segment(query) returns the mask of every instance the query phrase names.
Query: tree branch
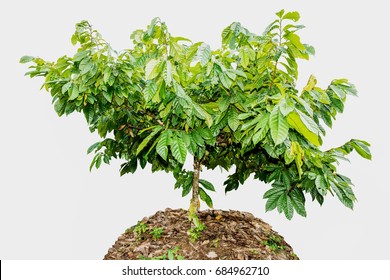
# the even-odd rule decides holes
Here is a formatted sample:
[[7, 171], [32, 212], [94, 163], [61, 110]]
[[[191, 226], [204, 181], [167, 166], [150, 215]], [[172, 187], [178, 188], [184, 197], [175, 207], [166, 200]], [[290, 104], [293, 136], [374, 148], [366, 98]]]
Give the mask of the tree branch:
[[91, 43], [96, 45], [97, 50], [99, 51], [99, 45], [95, 38], [93, 36], [93, 32], [92, 25], [88, 24], [90, 23], [88, 22], [87, 21], [88, 27], [90, 34]]
[[[276, 78], [276, 74], [279, 60], [281, 55], [277, 58], [272, 74], [270, 86], [269, 88], [271, 89], [273, 87], [275, 78]], [[279, 22], [279, 39], [277, 47], [279, 51], [279, 49], [282, 45], [281, 40], [282, 42], [282, 19], [280, 19]]]
[[161, 126], [165, 126], [163, 122], [159, 119], [158, 119], [156, 115], [149, 111], [144, 112], [149, 116], [156, 120], [159, 125]]

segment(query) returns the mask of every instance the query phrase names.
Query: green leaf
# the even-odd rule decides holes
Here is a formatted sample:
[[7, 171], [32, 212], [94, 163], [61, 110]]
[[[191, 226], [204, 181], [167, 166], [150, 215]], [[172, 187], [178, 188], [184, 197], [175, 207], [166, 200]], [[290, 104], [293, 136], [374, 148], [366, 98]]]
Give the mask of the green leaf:
[[225, 190], [225, 195], [228, 191], [229, 192], [233, 190], [237, 190], [239, 186], [239, 184], [238, 180], [228, 180], [224, 182], [224, 185], [226, 185]]
[[307, 53], [311, 55], [315, 55], [315, 48], [313, 46], [306, 44], [304, 44], [305, 48]]
[[224, 73], [221, 73], [217, 76], [219, 76], [220, 81], [225, 88], [230, 89], [231, 86], [233, 82], [229, 77], [229, 76]]
[[212, 124], [212, 119], [211, 117], [202, 107], [191, 100], [191, 104], [195, 111], [196, 116], [200, 118], [201, 119], [205, 120], [208, 126], [210, 127]]
[[230, 128], [234, 131], [236, 131], [240, 123], [238, 119], [238, 113], [236, 109], [237, 108], [231, 107], [230, 108], [228, 112], [228, 124]]
[[287, 194], [285, 193], [283, 193], [279, 198], [277, 202], [277, 211], [280, 213], [284, 212], [285, 207], [286, 209], [287, 199]]
[[344, 101], [346, 97], [346, 93], [340, 88], [335, 85], [330, 85], [330, 87], [333, 91], [338, 97], [341, 101]]
[[129, 163], [128, 167], [129, 165], [129, 172], [134, 174], [137, 169], [137, 158], [133, 158]]
[[137, 159], [139, 160], [139, 164], [140, 165], [143, 170], [148, 162], [146, 158], [145, 157], [141, 157]]
[[278, 104], [281, 112], [283, 116], [287, 116], [290, 112], [294, 110], [295, 106], [291, 99], [289, 98], [283, 98]]
[[267, 124], [263, 127], [257, 132], [253, 135], [252, 140], [254, 145], [257, 145], [260, 141], [264, 139], [267, 134], [269, 130], [269, 125]]
[[154, 103], [160, 103], [161, 101], [161, 95], [164, 99], [166, 95], [166, 83], [161, 81], [160, 80], [158, 84], [156, 84], [158, 88], [154, 95], [153, 96], [151, 100]]
[[110, 157], [106, 154], [105, 153], [103, 157], [103, 161], [105, 164], [109, 164], [110, 162]]
[[85, 51], [80, 51], [75, 54], [73, 58], [73, 60], [77, 62], [82, 60], [82, 59], [86, 57], [90, 54], [90, 50], [83, 50]]
[[328, 127], [332, 128], [332, 119], [329, 111], [325, 110], [321, 110], [320, 113], [321, 117], [324, 122]]
[[145, 78], [148, 80], [156, 78], [159, 74], [158, 68], [159, 68], [160, 61], [156, 59], [152, 59], [146, 64], [145, 71]]
[[54, 107], [54, 108], [56, 112], [59, 115], [57, 116], [62, 116], [64, 113], [66, 105], [66, 102], [62, 101], [64, 100], [59, 99], [55, 102]]
[[103, 91], [103, 95], [106, 100], [111, 103], [112, 103], [113, 95], [113, 94], [112, 90], [107, 90], [109, 91]]
[[36, 58], [32, 56], [24, 56], [20, 58], [19, 63], [27, 63], [32, 61]]
[[180, 84], [174, 81], [173, 83], [175, 92], [178, 97], [183, 99], [189, 103], [192, 103], [192, 99], [188, 96]]
[[238, 120], [244, 120], [248, 118], [253, 116], [254, 115], [251, 111], [250, 113], [242, 113], [238, 115]]
[[84, 75], [90, 71], [93, 67], [93, 64], [90, 58], [88, 57], [86, 58], [84, 58], [81, 62], [79, 66], [80, 71], [81, 69], [80, 75]]
[[182, 197], [184, 197], [189, 194], [192, 189], [193, 185], [192, 184], [193, 176], [191, 175], [187, 177], [182, 186], [183, 190], [182, 191]]
[[99, 169], [101, 165], [102, 159], [102, 154], [99, 154], [99, 156], [96, 161], [95, 163], [96, 169]]
[[300, 38], [299, 36], [293, 33], [289, 33], [284, 37], [287, 39], [299, 50], [301, 51], [305, 50], [305, 46], [301, 43]]
[[291, 201], [294, 208], [296, 212], [300, 215], [304, 217], [307, 215], [305, 207], [305, 199], [304, 195], [301, 190], [299, 190], [296, 188], [294, 188], [290, 193]]
[[224, 73], [225, 73], [227, 77], [228, 77], [233, 81], [236, 79], [237, 75], [235, 73], [237, 72], [234, 70], [227, 69]]
[[266, 207], [265, 205], [266, 212], [274, 210], [277, 206], [277, 202], [279, 201], [280, 197], [284, 195], [286, 190], [282, 189], [273, 188], [270, 190], [275, 189], [275, 191], [271, 196], [270, 194], [267, 198]]
[[246, 50], [246, 48], [241, 48], [239, 52], [239, 56], [241, 65], [245, 68], [247, 67], [250, 61], [249, 56]]
[[[265, 126], [268, 121], [268, 119], [267, 114], [261, 115], [259, 114], [254, 118], [245, 122], [244, 123], [241, 127], [241, 131], [245, 131], [255, 125], [258, 125]], [[256, 132], [256, 129], [255, 130]]]
[[276, 14], [279, 18], [283, 18], [282, 17], [284, 14], [285, 10], [283, 9], [276, 13]]
[[291, 12], [289, 12], [284, 15], [283, 18], [284, 19], [289, 19], [295, 21], [293, 22], [297, 22], [300, 18], [300, 16], [299, 12], [295, 11]]
[[272, 138], [275, 144], [276, 145], [280, 144], [287, 138], [288, 134], [288, 124], [286, 120], [281, 113], [279, 107], [275, 106], [271, 113], [269, 121], [270, 130]]
[[[287, 121], [289, 125], [302, 135], [310, 142], [316, 146], [320, 146], [321, 144], [320, 139], [318, 135], [318, 128], [315, 128], [316, 124], [310, 118], [303, 114], [300, 114], [296, 111], [292, 111], [287, 117]], [[316, 131], [317, 133], [313, 132]]]
[[325, 176], [319, 175], [318, 174], [315, 180], [315, 183], [317, 191], [323, 196], [325, 196], [327, 192], [328, 187], [324, 177]]
[[344, 110], [344, 105], [343, 101], [339, 100], [339, 99], [332, 96], [330, 98], [332, 107], [334, 107], [335, 108], [337, 112], [342, 113]]
[[343, 85], [343, 89], [346, 93], [351, 94], [355, 96], [357, 96], [357, 90], [354, 84], [349, 83], [346, 81]]
[[[195, 102], [188, 96], [184, 90], [181, 85], [173, 81], [174, 88], [176, 93], [178, 97], [184, 100], [193, 108], [195, 113], [197, 117], [205, 121], [208, 127], [209, 127], [213, 124], [213, 120], [210, 114], [207, 113], [200, 105]], [[188, 116], [192, 117], [191, 113], [187, 112]]]
[[167, 59], [166, 66], [166, 72], [165, 81], [168, 87], [169, 86], [170, 86], [172, 82], [172, 65], [170, 61], [168, 60]]
[[347, 207], [351, 209], [353, 209], [353, 200], [348, 197], [345, 193], [348, 188], [351, 192], [352, 192], [351, 188], [348, 186], [341, 187], [337, 185], [332, 182], [330, 182], [330, 186], [333, 191], [334, 191], [341, 202]]
[[94, 150], [101, 145], [101, 142], [97, 142], [93, 144], [88, 148], [87, 153], [88, 154], [89, 154]]
[[282, 182], [284, 186], [285, 189], [289, 189], [291, 186], [291, 178], [287, 172], [282, 172], [281, 174]]
[[202, 44], [198, 49], [197, 53], [197, 57], [201, 65], [201, 66], [205, 66], [207, 64], [211, 57], [211, 49], [209, 45], [204, 43], [202, 43]]
[[172, 250], [168, 250], [168, 254], [167, 252], [168, 256], [168, 260], [174, 260], [175, 258], [174, 259], [174, 254]]
[[103, 79], [104, 83], [107, 83], [110, 77], [112, 72], [112, 68], [109, 66], [107, 66], [104, 70], [103, 75]]
[[310, 93], [310, 94], [313, 98], [314, 99], [324, 104], [330, 105], [330, 99], [326, 92], [321, 89], [317, 87], [316, 87], [308, 93]]
[[211, 115], [206, 112], [205, 113], [205, 120], [206, 124], [209, 128], [211, 127], [213, 123], [213, 119], [212, 119]]
[[302, 168], [303, 163], [304, 151], [299, 144], [299, 143], [294, 141], [293, 143], [292, 141], [292, 152], [295, 156], [295, 161], [299, 177], [300, 180], [303, 173]]
[[371, 152], [370, 152], [369, 148], [370, 144], [365, 141], [354, 139], [352, 139], [351, 142], [352, 145], [355, 149], [358, 154], [364, 158], [371, 160], [372, 158]]
[[206, 189], [211, 191], [215, 191], [215, 189], [212, 183], [210, 183], [210, 182], [203, 179], [199, 179], [199, 183]]
[[71, 88], [72, 84], [72, 82], [70, 81], [63, 85], [61, 90], [62, 94], [64, 94]]
[[157, 143], [156, 150], [159, 155], [166, 161], [167, 160], [168, 152], [168, 141], [169, 135], [168, 130], [166, 130], [162, 132]]
[[69, 100], [73, 100], [76, 99], [79, 95], [79, 90], [77, 85], [73, 84], [71, 93], [69, 97]]
[[156, 126], [150, 134], [146, 137], [144, 139], [140, 144], [137, 149], [136, 151], [136, 155], [138, 155], [147, 145], [154, 136], [160, 131], [161, 131], [162, 127], [163, 126]]
[[291, 220], [293, 216], [294, 212], [293, 204], [290, 196], [286, 196], [285, 206], [284, 206], [283, 210], [285, 215], [288, 220]]
[[158, 17], [154, 17], [156, 18], [153, 18], [151, 22], [148, 26], [147, 31], [146, 29], [146, 34], [151, 37], [154, 35], [155, 29], [155, 28], [157, 24], [160, 20]]
[[273, 187], [271, 188], [264, 193], [263, 198], [268, 198], [272, 197], [276, 195], [279, 197], [282, 193], [286, 192], [286, 189], [283, 187]]
[[317, 84], [317, 80], [315, 76], [313, 75], [311, 75], [308, 81], [306, 86], [303, 89], [303, 91], [309, 91], [313, 89], [316, 85]]
[[123, 176], [124, 174], [131, 173], [135, 173], [135, 172], [137, 169], [137, 158], [134, 158], [129, 161], [125, 163], [122, 164], [120, 170], [120, 176]]
[[197, 130], [193, 130], [191, 135], [192, 137], [192, 138], [196, 144], [200, 147], [204, 146], [204, 141], [199, 131]]
[[224, 112], [229, 108], [230, 102], [230, 98], [225, 97], [225, 98], [218, 100], [218, 107], [220, 111], [220, 112]]
[[295, 157], [295, 153], [294, 155], [292, 148], [291, 150], [286, 149], [285, 153], [284, 154], [284, 159], [286, 164], [289, 165], [293, 160], [294, 162]]
[[147, 83], [143, 92], [144, 94], [145, 101], [148, 102], [152, 99], [155, 94], [156, 94], [158, 87], [155, 81], [153, 80], [149, 80], [151, 81], [147, 81]]
[[187, 152], [187, 150], [184, 142], [182, 138], [176, 133], [175, 133], [172, 140], [171, 147], [172, 154], [173, 156], [179, 163], [184, 164], [186, 158]]
[[320, 130], [320, 129], [313, 119], [300, 111], [301, 110], [296, 110], [298, 113], [300, 117], [300, 118], [305, 126], [312, 132], [317, 135], [319, 134]]
[[199, 191], [199, 195], [200, 199], [206, 203], [208, 207], [212, 208], [213, 207], [213, 203], [211, 198], [200, 186], [198, 190]]
[[203, 129], [197, 129], [197, 130], [202, 137], [202, 138], [206, 140], [210, 140], [213, 139], [213, 136], [210, 130], [210, 129], [205, 128]]
[[101, 153], [99, 153], [95, 155], [90, 165], [89, 170], [91, 171], [94, 166], [95, 166], [97, 170], [100, 167], [101, 163], [101, 158], [103, 154]]
[[76, 45], [78, 41], [78, 37], [77, 34], [73, 34], [71, 38], [71, 41], [72, 45]]

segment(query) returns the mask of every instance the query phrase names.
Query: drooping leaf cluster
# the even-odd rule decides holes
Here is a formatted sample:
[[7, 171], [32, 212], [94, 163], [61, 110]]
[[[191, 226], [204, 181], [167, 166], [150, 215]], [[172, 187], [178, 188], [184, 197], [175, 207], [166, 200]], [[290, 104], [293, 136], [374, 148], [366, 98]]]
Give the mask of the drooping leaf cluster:
[[[55, 109], [59, 116], [82, 111], [92, 132], [97, 131], [103, 140], [90, 146], [88, 153], [95, 152], [91, 167], [99, 168], [102, 162], [109, 163], [112, 158], [123, 159], [120, 174], [132, 173], [150, 163], [153, 172], [161, 170], [173, 173], [177, 181], [175, 187], [182, 189], [183, 197], [192, 190], [193, 172], [182, 169], [189, 154], [210, 170], [219, 167], [232, 172], [225, 182], [225, 191], [237, 190], [253, 173], [255, 179], [271, 184], [271, 188], [265, 193], [267, 211], [276, 209], [290, 220], [295, 212], [306, 217], [305, 194], [310, 194], [312, 198], [322, 204], [326, 193], [335, 194], [345, 206], [352, 208], [355, 200], [351, 180], [337, 172], [336, 164], [354, 149], [365, 158], [371, 159], [368, 142], [353, 139], [340, 147], [324, 151], [320, 149], [326, 126], [331, 128], [337, 114], [342, 113], [347, 95], [356, 95], [356, 88], [345, 79], [334, 79], [326, 89], [318, 87], [315, 76], [311, 76], [306, 86], [300, 92], [296, 87], [299, 59], [308, 60], [314, 53], [314, 47], [303, 43], [297, 33], [304, 26], [296, 24], [299, 19], [299, 12], [286, 12], [282, 10], [262, 34], [254, 34], [236, 21], [222, 31], [222, 46], [214, 51], [204, 42], [194, 43], [187, 38], [171, 36], [164, 22], [155, 17], [146, 30], [136, 30], [131, 36], [133, 47], [119, 52], [115, 51], [87, 21], [76, 24], [76, 30], [71, 40], [74, 45], [78, 44], [79, 48], [73, 57], [62, 56], [55, 62], [48, 62], [40, 58], [26, 56], [21, 59], [23, 63], [32, 61], [28, 75], [45, 77], [44, 88], [52, 94]], [[208, 181], [201, 179], [200, 198], [212, 208], [212, 200], [206, 191], [215, 191], [214, 186]]]

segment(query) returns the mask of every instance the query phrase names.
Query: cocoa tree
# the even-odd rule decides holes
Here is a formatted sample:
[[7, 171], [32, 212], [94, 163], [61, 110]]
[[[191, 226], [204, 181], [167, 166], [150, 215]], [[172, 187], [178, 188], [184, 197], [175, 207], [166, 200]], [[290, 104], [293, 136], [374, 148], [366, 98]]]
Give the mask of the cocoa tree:
[[[92, 132], [97, 131], [102, 140], [92, 145], [87, 151], [96, 153], [89, 168], [99, 168], [102, 162], [108, 164], [113, 158], [123, 160], [120, 171], [121, 175], [132, 173], [150, 163], [153, 172], [164, 171], [173, 173], [176, 180], [175, 188], [181, 189], [183, 197], [192, 192], [189, 215], [196, 229], [203, 227], [197, 217], [200, 197], [209, 207], [213, 206], [209, 193], [215, 190], [213, 184], [200, 177], [202, 168], [214, 169], [219, 166], [231, 173], [225, 182], [225, 192], [236, 190], [253, 174], [254, 178], [270, 184], [270, 189], [265, 192], [266, 211], [276, 209], [290, 220], [295, 212], [306, 217], [305, 203], [307, 194], [322, 205], [326, 194], [336, 195], [345, 206], [352, 208], [355, 200], [351, 180], [338, 172], [336, 166], [338, 161], [354, 150], [364, 158], [371, 159], [368, 142], [353, 139], [341, 146], [324, 151], [321, 146], [326, 126], [330, 128], [338, 113], [342, 113], [347, 95], [356, 95], [356, 88], [345, 79], [334, 79], [327, 88], [318, 88], [315, 76], [310, 77], [306, 86], [300, 91], [296, 85], [298, 74], [298, 59], [308, 60], [314, 53], [314, 47], [303, 43], [297, 33], [303, 26], [296, 23], [300, 17], [298, 12], [286, 12], [282, 10], [262, 34], [254, 34], [236, 21], [222, 31], [222, 46], [214, 51], [204, 42], [193, 42], [186, 38], [172, 36], [168, 31], [166, 24], [156, 17], [145, 30], [135, 30], [131, 36], [132, 47], [119, 52], [114, 50], [86, 20], [78, 23], [70, 42], [79, 47], [73, 57], [63, 56], [53, 63], [37, 57], [23, 56], [19, 62], [33, 62], [27, 75], [45, 78], [43, 86], [52, 95], [55, 110], [59, 116], [82, 111]], [[193, 162], [193, 170], [186, 170], [182, 167], [189, 155]]]

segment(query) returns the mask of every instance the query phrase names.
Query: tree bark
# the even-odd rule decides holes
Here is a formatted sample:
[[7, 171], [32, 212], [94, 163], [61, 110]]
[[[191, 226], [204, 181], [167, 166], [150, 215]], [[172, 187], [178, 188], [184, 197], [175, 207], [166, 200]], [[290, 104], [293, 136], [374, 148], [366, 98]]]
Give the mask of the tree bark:
[[200, 171], [201, 165], [199, 160], [195, 157], [194, 158], [194, 165], [193, 163], [194, 171], [192, 189], [192, 196], [190, 204], [190, 214], [194, 214], [197, 215], [199, 207], [199, 181]]

